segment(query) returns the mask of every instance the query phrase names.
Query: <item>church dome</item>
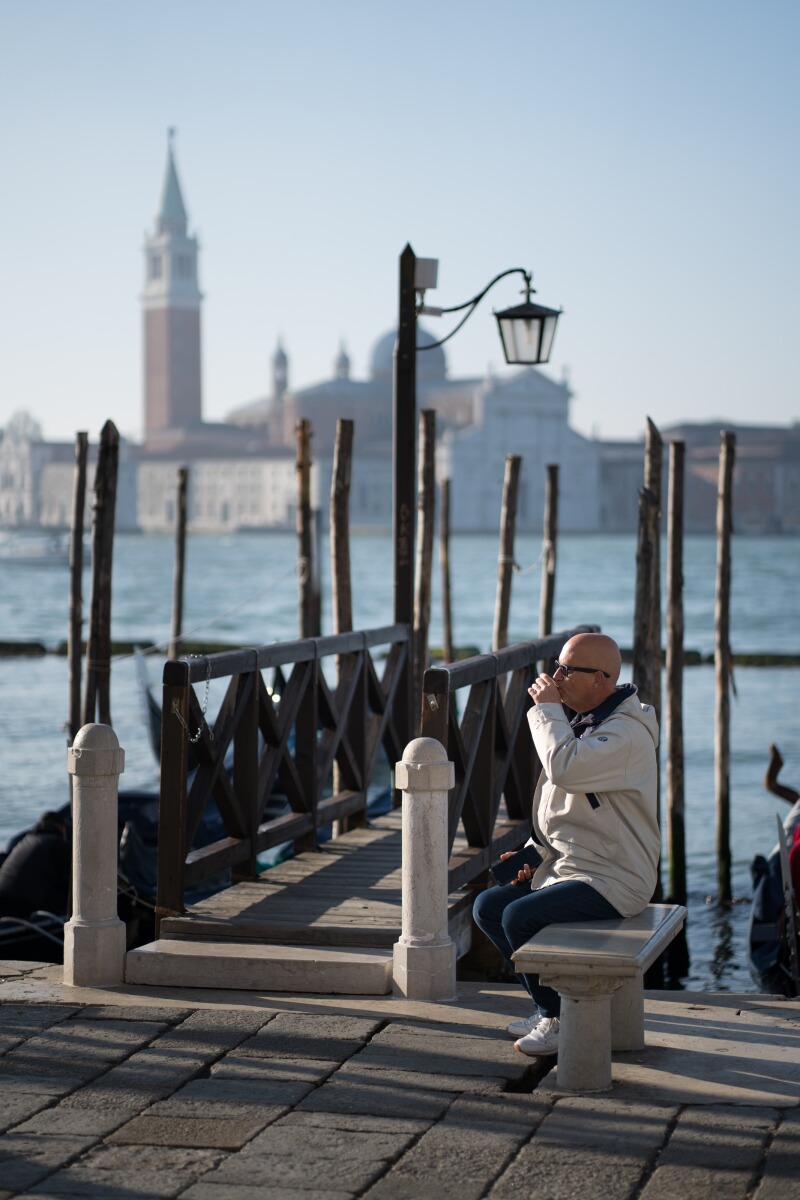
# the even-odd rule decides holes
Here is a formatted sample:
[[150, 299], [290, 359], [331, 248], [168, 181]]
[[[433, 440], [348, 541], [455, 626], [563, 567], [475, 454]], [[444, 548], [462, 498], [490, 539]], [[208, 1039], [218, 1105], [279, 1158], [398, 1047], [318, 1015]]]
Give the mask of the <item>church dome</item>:
[[[375, 343], [370, 360], [370, 375], [374, 381], [391, 381], [393, 377], [393, 367], [394, 349], [397, 335], [395, 331], [389, 331]], [[445, 380], [447, 375], [446, 357], [442, 347], [438, 347], [417, 354], [417, 382], [424, 384], [431, 384]], [[439, 339], [418, 324], [417, 329], [417, 344], [421, 347], [433, 345]]]

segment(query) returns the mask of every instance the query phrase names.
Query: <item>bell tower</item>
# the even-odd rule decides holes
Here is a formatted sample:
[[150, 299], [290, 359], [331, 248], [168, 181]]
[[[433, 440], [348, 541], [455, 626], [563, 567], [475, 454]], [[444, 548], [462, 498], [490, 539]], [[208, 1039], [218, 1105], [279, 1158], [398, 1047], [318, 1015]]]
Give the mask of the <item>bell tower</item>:
[[198, 284], [198, 241], [187, 233], [188, 224], [174, 159], [174, 128], [168, 131], [168, 157], [161, 200], [154, 231], [144, 242], [145, 282], [142, 295], [144, 348], [144, 428], [145, 442], [164, 430], [195, 429], [202, 424], [200, 309], [202, 297]]

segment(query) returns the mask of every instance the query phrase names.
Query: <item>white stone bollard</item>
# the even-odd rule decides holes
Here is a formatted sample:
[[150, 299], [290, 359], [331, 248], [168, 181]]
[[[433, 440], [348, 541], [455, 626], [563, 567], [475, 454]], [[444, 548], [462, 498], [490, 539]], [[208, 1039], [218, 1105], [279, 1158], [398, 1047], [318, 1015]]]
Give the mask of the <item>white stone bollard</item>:
[[394, 993], [407, 999], [451, 1000], [455, 993], [456, 947], [450, 938], [448, 928], [448, 792], [454, 785], [454, 766], [440, 742], [429, 738], [418, 738], [409, 743], [395, 769], [395, 786], [404, 792], [402, 811], [402, 930], [400, 939], [394, 946], [393, 961]]
[[78, 733], [68, 753], [68, 772], [73, 775], [73, 860], [72, 867], [73, 915], [65, 927], [64, 964], [64, 984], [71, 986], [113, 985], [123, 983], [127, 930], [117, 914], [118, 819], [118, 779], [124, 768], [124, 753], [112, 728], [102, 724], [86, 724]]

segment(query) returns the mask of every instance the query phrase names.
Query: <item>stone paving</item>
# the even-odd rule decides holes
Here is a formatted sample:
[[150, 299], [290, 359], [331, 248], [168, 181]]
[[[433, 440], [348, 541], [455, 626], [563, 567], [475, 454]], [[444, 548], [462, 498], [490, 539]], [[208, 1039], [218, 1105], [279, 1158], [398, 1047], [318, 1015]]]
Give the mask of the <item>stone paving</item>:
[[395, 1200], [429, 1197], [457, 1200], [567, 1200], [573, 1198], [668, 1200], [723, 1197], [728, 1200], [800, 1200], [800, 1004], [773, 997], [647, 993], [647, 1049], [615, 1057], [613, 1090], [600, 1096], [569, 1096], [556, 1091], [553, 1060], [531, 1060], [517, 1053], [503, 1026], [525, 1010], [517, 988], [463, 983], [453, 1003], [425, 1004], [386, 998], [343, 998], [161, 989], [69, 989], [61, 984], [60, 968], [0, 963], [0, 1197], [97, 1197], [112, 1200], [181, 1196], [189, 1200]]

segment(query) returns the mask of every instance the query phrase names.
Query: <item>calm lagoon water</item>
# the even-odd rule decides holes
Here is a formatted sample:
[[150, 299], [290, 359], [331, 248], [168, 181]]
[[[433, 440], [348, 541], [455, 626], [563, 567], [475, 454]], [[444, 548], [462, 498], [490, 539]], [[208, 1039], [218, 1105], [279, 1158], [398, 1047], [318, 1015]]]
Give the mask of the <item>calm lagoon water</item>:
[[[781, 779], [800, 788], [800, 723], [798, 715], [799, 668], [738, 668], [732, 705], [732, 852], [736, 905], [723, 915], [708, 900], [716, 886], [713, 757], [714, 674], [711, 665], [685, 669], [684, 690], [691, 973], [687, 984], [706, 990], [754, 991], [746, 963], [746, 929], [750, 891], [749, 863], [756, 852], [768, 853], [775, 841], [775, 814], [785, 806], [762, 789], [770, 742], [779, 745], [786, 763]], [[296, 542], [290, 534], [252, 534], [226, 537], [192, 537], [187, 550], [185, 629], [187, 636], [244, 644], [263, 644], [297, 637]], [[67, 676], [64, 656], [0, 659], [0, 689], [7, 719], [0, 749], [0, 845], [44, 811], [67, 800], [66, 749]], [[800, 593], [800, 542], [778, 538], [734, 538], [731, 640], [734, 651], [800, 652], [796, 599]], [[633, 536], [562, 536], [559, 546], [554, 627], [594, 621], [626, 647], [631, 645], [635, 566]], [[170, 537], [118, 535], [115, 547], [112, 618], [113, 639], [151, 646], [167, 641], [170, 622], [173, 543]], [[0, 565], [0, 639], [56, 644], [67, 638], [68, 574], [65, 570]], [[451, 557], [455, 643], [489, 649], [496, 584], [498, 544], [494, 536], [453, 537]], [[112, 669], [112, 719], [126, 757], [124, 788], [156, 788], [157, 769], [147, 737], [133, 658], [116, 660]], [[355, 627], [370, 628], [392, 622], [392, 553], [388, 536], [354, 537], [352, 552]], [[712, 652], [716, 543], [709, 537], [687, 538], [685, 553], [686, 648]], [[540, 572], [538, 539], [518, 538], [510, 623], [511, 641], [530, 638], [537, 631]], [[438, 566], [433, 581], [431, 645], [442, 644]], [[328, 546], [322, 543], [324, 629], [330, 630]], [[158, 686], [163, 658], [156, 654], [147, 659], [150, 682]], [[90, 576], [86, 571], [83, 609], [88, 615]]]

